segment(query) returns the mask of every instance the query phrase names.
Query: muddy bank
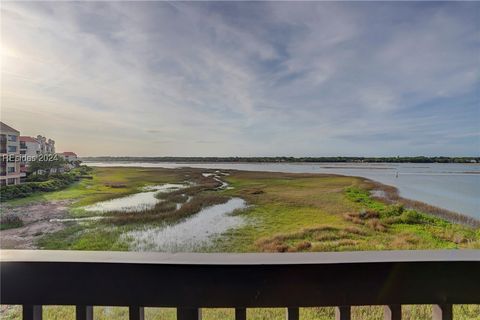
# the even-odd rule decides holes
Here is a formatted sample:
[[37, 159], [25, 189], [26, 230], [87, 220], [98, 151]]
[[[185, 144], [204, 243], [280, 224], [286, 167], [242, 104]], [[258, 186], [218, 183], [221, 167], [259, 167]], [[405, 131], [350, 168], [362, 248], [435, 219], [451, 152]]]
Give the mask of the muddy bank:
[[66, 225], [61, 222], [50, 221], [53, 219], [60, 219], [66, 217], [68, 213], [68, 207], [72, 201], [70, 200], [63, 200], [61, 201], [54, 201], [38, 203], [16, 207], [3, 206], [2, 214], [14, 215], [20, 217], [23, 223], [23, 226], [16, 228], [4, 230], [0, 231], [0, 247], [3, 249], [35, 249], [37, 240], [45, 234], [56, 232], [62, 230]]

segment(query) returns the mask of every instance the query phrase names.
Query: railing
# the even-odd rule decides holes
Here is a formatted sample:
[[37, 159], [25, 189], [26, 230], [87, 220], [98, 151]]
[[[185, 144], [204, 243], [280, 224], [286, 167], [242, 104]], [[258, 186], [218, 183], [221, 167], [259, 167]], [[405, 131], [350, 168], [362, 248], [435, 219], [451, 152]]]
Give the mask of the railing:
[[230, 254], [175, 254], [119, 252], [55, 251], [1, 250], [1, 304], [22, 304], [24, 319], [41, 319], [41, 305], [76, 305], [77, 319], [93, 319], [92, 306], [129, 306], [130, 319], [143, 319], [143, 307], [176, 307], [178, 320], [200, 319], [202, 307], [220, 307], [235, 308], [235, 320], [246, 319], [246, 307], [287, 307], [287, 320], [299, 319], [299, 307], [336, 306], [336, 319], [350, 319], [351, 306], [372, 305], [385, 305], [385, 319], [401, 319], [401, 304], [433, 304], [433, 319], [452, 319], [452, 304], [480, 304], [480, 250], [398, 251], [378, 251], [334, 253]]

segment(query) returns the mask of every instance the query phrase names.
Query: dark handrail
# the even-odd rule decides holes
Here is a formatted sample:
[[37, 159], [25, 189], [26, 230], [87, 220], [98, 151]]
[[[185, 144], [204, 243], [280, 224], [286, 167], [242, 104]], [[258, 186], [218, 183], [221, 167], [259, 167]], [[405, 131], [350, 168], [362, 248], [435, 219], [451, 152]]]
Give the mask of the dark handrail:
[[221, 254], [108, 252], [20, 250], [2, 250], [0, 264], [1, 304], [44, 305], [69, 305], [90, 306], [94, 305], [129, 306], [135, 310], [140, 307], [176, 307], [182, 310], [196, 310], [202, 307], [231, 307], [243, 310], [248, 307], [287, 307], [294, 316], [297, 307], [375, 305], [430, 304], [445, 306], [453, 304], [480, 304], [480, 250], [392, 251], [376, 251], [329, 253], [233, 254]]

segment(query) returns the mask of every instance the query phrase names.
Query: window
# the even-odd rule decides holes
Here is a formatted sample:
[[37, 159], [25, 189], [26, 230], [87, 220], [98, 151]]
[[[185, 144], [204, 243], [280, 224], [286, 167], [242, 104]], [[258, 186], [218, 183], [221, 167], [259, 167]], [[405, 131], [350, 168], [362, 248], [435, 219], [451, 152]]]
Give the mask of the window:
[[15, 173], [15, 168], [13, 165], [12, 167], [8, 167], [8, 173]]
[[17, 136], [15, 135], [8, 135], [8, 141], [15, 142], [17, 141]]
[[15, 184], [16, 183], [16, 179], [14, 178], [9, 178], [8, 181], [9, 186], [11, 184]]
[[17, 147], [15, 146], [8, 146], [8, 152], [16, 152], [17, 151]]

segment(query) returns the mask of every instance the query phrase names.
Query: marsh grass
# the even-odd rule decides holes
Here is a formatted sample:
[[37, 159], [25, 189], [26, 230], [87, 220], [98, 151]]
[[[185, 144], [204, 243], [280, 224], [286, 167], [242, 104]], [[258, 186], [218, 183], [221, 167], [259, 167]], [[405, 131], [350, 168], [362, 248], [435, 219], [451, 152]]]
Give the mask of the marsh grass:
[[[92, 222], [82, 223], [67, 223], [65, 229], [53, 234], [48, 234], [42, 237], [37, 243], [39, 247], [47, 249], [108, 250], [128, 250], [128, 245], [118, 239], [121, 234], [146, 225], [163, 225], [180, 221], [199, 212], [209, 206], [225, 203], [230, 198], [215, 190], [222, 184], [210, 177], [204, 177], [201, 170], [195, 169], [163, 169], [145, 170], [138, 168], [94, 168], [92, 181], [85, 182], [83, 186], [83, 197], [79, 197], [69, 213], [74, 217], [86, 217], [99, 214], [82, 210], [78, 203], [85, 204], [91, 204], [91, 202], [102, 201], [125, 196], [139, 191], [146, 185], [153, 185], [167, 183], [190, 183], [189, 187], [164, 193], [160, 192], [155, 196], [160, 200], [153, 208], [135, 212], [115, 211], [103, 213], [104, 219]], [[91, 191], [95, 189], [95, 194]]]
[[191, 200], [184, 203], [178, 210], [176, 200], [179, 196], [178, 194], [174, 196], [156, 204], [152, 209], [148, 209], [137, 212], [133, 212], [113, 211], [108, 214], [109, 217], [104, 222], [116, 225], [122, 225], [134, 223], [144, 223], [159, 222], [166, 223], [176, 222], [199, 212], [203, 209], [210, 206], [227, 202], [229, 198], [225, 196], [213, 193], [203, 193], [192, 196]]
[[[238, 251], [242, 252], [255, 251], [278, 252], [313, 251], [340, 251], [449, 248], [480, 248], [480, 231], [471, 225], [463, 226], [435, 215], [414, 209], [400, 198], [396, 201], [376, 198], [371, 195], [371, 190], [378, 190], [380, 185], [362, 178], [326, 175], [318, 175], [246, 172], [232, 172], [227, 179], [235, 189], [225, 192], [233, 196], [241, 196], [254, 206], [239, 213], [252, 222], [242, 228], [229, 232], [217, 245], [217, 251]], [[397, 189], [385, 186], [391, 200]], [[324, 229], [326, 224], [332, 228]]]

